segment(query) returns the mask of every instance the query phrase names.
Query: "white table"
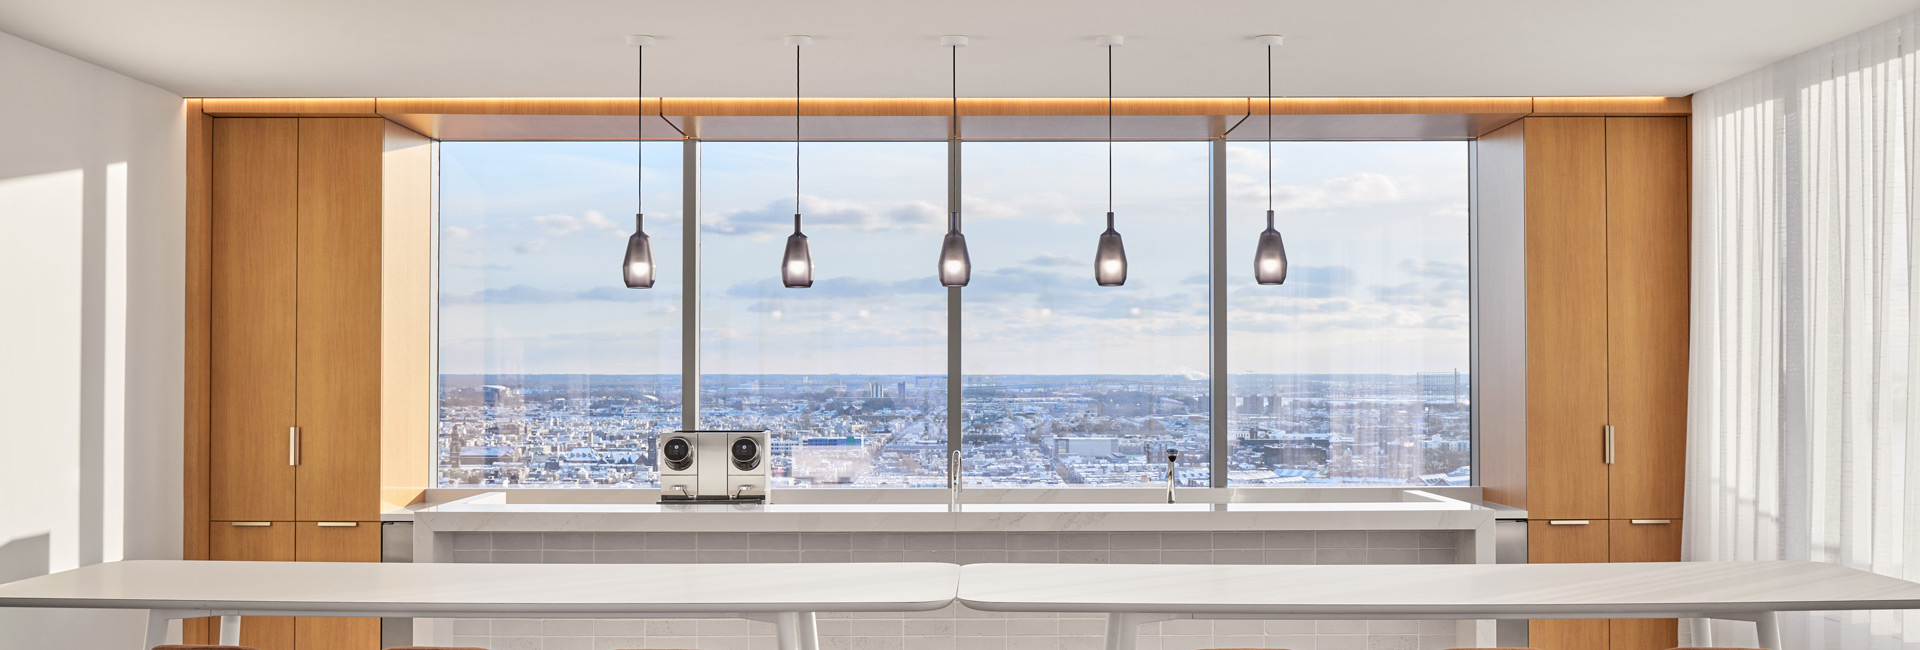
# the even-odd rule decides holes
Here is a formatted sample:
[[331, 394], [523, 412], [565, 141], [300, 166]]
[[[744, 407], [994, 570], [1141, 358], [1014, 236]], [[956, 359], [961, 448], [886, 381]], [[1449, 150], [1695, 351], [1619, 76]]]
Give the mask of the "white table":
[[975, 610], [1015, 612], [1103, 612], [1109, 614], [1107, 648], [1132, 650], [1140, 623], [1178, 619], [1445, 619], [1712, 618], [1755, 622], [1764, 648], [1781, 648], [1775, 615], [1779, 611], [1920, 609], [1920, 584], [1818, 562], [1382, 565], [1081, 565], [977, 564], [962, 567], [959, 601]]
[[742, 618], [775, 623], [781, 650], [816, 650], [815, 612], [926, 611], [948, 606], [956, 594], [959, 566], [938, 563], [585, 565], [579, 564], [415, 564], [169, 561], [129, 561], [106, 563], [0, 585], [0, 607], [149, 609], [145, 650], [163, 642], [169, 620], [222, 615], [221, 644], [238, 643], [238, 621], [237, 616], [613, 618]]

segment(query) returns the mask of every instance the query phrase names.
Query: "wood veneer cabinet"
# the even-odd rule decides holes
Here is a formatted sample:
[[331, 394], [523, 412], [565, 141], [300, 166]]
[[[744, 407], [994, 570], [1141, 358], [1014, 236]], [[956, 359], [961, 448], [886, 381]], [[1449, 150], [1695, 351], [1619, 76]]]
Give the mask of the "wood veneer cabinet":
[[[1476, 371], [1482, 482], [1487, 500], [1527, 509], [1531, 562], [1678, 561], [1684, 483], [1690, 244], [1688, 117], [1528, 117], [1481, 138], [1476, 148], [1478, 352]], [[1663, 650], [1676, 644], [1674, 621], [1533, 621], [1530, 645], [1547, 650]]]
[[[432, 161], [430, 140], [380, 118], [213, 118], [208, 148], [207, 343], [208, 431], [205, 453], [206, 522], [192, 526], [208, 531], [207, 560], [379, 561], [379, 513], [417, 498], [429, 479], [425, 452], [431, 438], [431, 375], [427, 361]], [[378, 647], [378, 619], [267, 618], [243, 626], [244, 644], [267, 650], [372, 650]], [[193, 642], [217, 638], [217, 624], [196, 623], [186, 628]]]
[[212, 225], [210, 517], [213, 521], [375, 521], [380, 511], [382, 178], [384, 120], [377, 118], [221, 118], [214, 120]]

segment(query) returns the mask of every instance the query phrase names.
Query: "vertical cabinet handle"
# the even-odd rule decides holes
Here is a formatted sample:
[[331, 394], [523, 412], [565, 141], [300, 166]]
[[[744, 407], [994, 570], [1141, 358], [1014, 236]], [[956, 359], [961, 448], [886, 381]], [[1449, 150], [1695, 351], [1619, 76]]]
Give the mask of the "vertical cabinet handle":
[[296, 426], [289, 428], [288, 432], [289, 438], [289, 466], [296, 466], [300, 464], [300, 428]]
[[1615, 460], [1615, 429], [1613, 425], [1606, 425], [1604, 428], [1604, 462], [1607, 464], [1614, 464]]

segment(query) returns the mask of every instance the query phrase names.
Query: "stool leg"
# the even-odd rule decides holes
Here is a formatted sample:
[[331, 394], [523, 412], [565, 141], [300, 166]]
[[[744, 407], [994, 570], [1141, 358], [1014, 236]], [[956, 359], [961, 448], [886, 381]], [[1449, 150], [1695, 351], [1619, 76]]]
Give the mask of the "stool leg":
[[220, 616], [221, 629], [218, 642], [222, 645], [236, 646], [240, 644], [241, 616]]

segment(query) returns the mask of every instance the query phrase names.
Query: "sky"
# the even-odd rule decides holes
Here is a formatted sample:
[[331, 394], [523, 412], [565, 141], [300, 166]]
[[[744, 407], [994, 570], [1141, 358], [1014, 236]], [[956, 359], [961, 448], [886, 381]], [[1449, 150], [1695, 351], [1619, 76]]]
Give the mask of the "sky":
[[[1092, 255], [1108, 209], [1106, 144], [1098, 142], [973, 142], [963, 149], [963, 223], [975, 269], [962, 308], [963, 371], [973, 374], [1167, 374], [1203, 377], [1207, 368], [1208, 144], [1201, 142], [1122, 142], [1114, 146], [1113, 208], [1131, 267], [1125, 287], [1098, 287], [1092, 279]], [[791, 142], [707, 142], [701, 150], [701, 367], [715, 374], [945, 374], [946, 293], [935, 277], [935, 257], [947, 224], [945, 143], [806, 143], [801, 152], [801, 211], [816, 267], [812, 289], [782, 288], [777, 271], [794, 212], [794, 148]], [[450, 142], [442, 144], [440, 360], [444, 373], [674, 374], [680, 372], [681, 210], [680, 143], [646, 144], [646, 226], [660, 272], [654, 289], [629, 291], [620, 284], [617, 261], [633, 228], [636, 150], [632, 142]], [[1275, 208], [1293, 267], [1286, 285], [1268, 288], [1251, 280], [1252, 249], [1267, 207], [1265, 143], [1232, 143], [1228, 150], [1229, 358], [1232, 373], [1438, 373], [1467, 367], [1467, 144], [1459, 142], [1285, 142], [1273, 144]]]

